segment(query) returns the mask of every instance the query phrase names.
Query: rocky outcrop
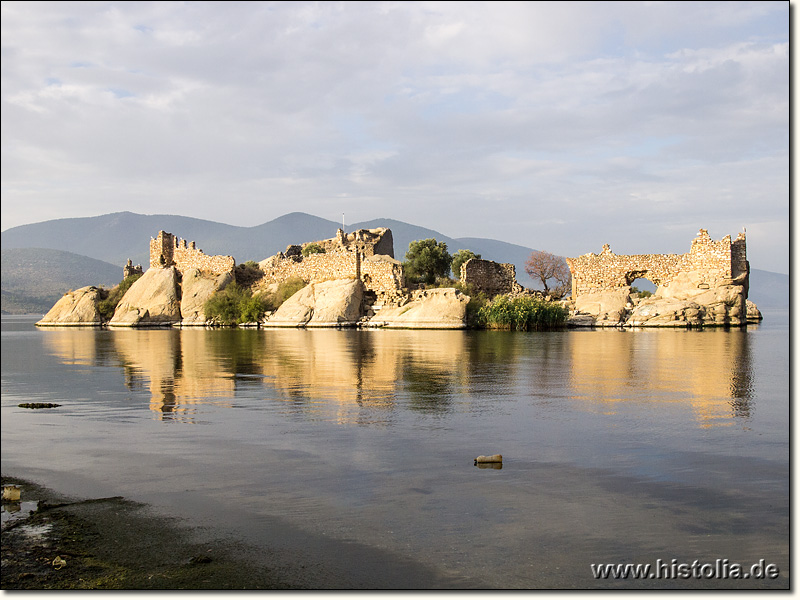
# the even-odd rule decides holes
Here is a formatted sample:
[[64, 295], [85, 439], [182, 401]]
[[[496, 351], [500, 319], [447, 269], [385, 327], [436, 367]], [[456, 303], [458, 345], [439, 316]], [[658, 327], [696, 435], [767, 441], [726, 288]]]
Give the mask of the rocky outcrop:
[[170, 325], [181, 322], [180, 296], [178, 283], [179, 275], [175, 267], [166, 268], [149, 268], [130, 288], [123, 297], [117, 307], [114, 315], [110, 321], [108, 326], [132, 327], [143, 326]]
[[626, 319], [626, 312], [632, 305], [630, 301], [630, 287], [626, 286], [611, 290], [582, 294], [576, 299], [575, 310], [577, 315], [591, 315], [598, 326], [607, 325], [615, 326]]
[[648, 298], [640, 299], [630, 297], [630, 287], [621, 287], [614, 290], [582, 294], [576, 299], [575, 312], [568, 321], [568, 325], [577, 326], [681, 327], [714, 326], [738, 326], [757, 321], [760, 313], [754, 303], [745, 300], [746, 275], [738, 279], [721, 280], [721, 285], [710, 287], [703, 283], [702, 275], [692, 272], [677, 274], [668, 285], [659, 286], [655, 294]]
[[420, 328], [439, 329], [458, 329], [466, 327], [466, 308], [470, 298], [458, 290], [451, 288], [439, 288], [428, 290], [419, 290], [412, 293], [410, 297], [398, 306], [385, 306], [364, 324], [373, 327]]
[[97, 307], [102, 297], [102, 293], [100, 289], [94, 286], [87, 286], [74, 291], [70, 291], [61, 298], [36, 325], [41, 326], [102, 326], [103, 319], [99, 312]]
[[309, 284], [285, 301], [262, 325], [270, 327], [332, 327], [355, 326], [360, 319], [364, 288], [362, 281], [355, 279], [344, 279]]
[[763, 316], [755, 303], [747, 299], [746, 304], [746, 317], [748, 323], [758, 323], [763, 320]]
[[233, 272], [217, 274], [206, 274], [197, 269], [191, 269], [184, 272], [181, 283], [181, 291], [180, 312], [182, 319], [181, 326], [203, 326], [207, 323], [204, 307], [208, 299], [216, 292], [224, 288], [233, 281]]

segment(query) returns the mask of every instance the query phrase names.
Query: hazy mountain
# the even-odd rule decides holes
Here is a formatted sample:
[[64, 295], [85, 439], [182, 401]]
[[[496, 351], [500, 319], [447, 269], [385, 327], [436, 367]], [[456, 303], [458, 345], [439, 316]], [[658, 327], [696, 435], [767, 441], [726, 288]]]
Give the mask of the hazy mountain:
[[[128, 211], [95, 217], [61, 219], [11, 228], [2, 233], [3, 262], [2, 283], [4, 310], [8, 294], [38, 298], [45, 292], [50, 297], [76, 287], [93, 284], [115, 285], [121, 279], [122, 267], [129, 258], [147, 268], [149, 261], [149, 240], [162, 229], [189, 241], [193, 241], [206, 253], [231, 255], [240, 263], [249, 260], [259, 261], [285, 249], [288, 245], [334, 237], [341, 223], [298, 212], [290, 213], [269, 222], [250, 227], [233, 226], [210, 221], [173, 215], [139, 215]], [[433, 238], [446, 243], [451, 254], [460, 249], [469, 249], [489, 260], [516, 264], [518, 282], [527, 287], [537, 287], [524, 271], [524, 263], [534, 249], [497, 240], [478, 238], [452, 238], [434, 230], [392, 219], [377, 219], [346, 225], [347, 232], [362, 228], [388, 227], [392, 230], [396, 259], [403, 260], [410, 241]], [[6, 251], [24, 249], [35, 249], [40, 260], [45, 259], [41, 249], [51, 249], [82, 258], [103, 261], [104, 269], [114, 266], [115, 271], [103, 270], [98, 264], [96, 275], [90, 276], [93, 267], [62, 264], [64, 257], [48, 259], [62, 266], [48, 272], [45, 264], [30, 263], [30, 276], [16, 280], [6, 272]], [[750, 296], [759, 306], [784, 308], [789, 306], [789, 276], [753, 269]], [[31, 287], [12, 287], [6, 281], [28, 281]], [[74, 277], [72, 272], [82, 270], [81, 274]], [[17, 256], [14, 260], [21, 261], [25, 258]]]
[[751, 268], [749, 294], [749, 299], [756, 303], [761, 308], [789, 308], [790, 302], [790, 279], [788, 275]]
[[36, 248], [2, 249], [2, 311], [8, 313], [46, 313], [65, 292], [90, 285], [101, 285], [110, 288], [119, 283], [122, 278], [122, 268], [99, 260], [65, 251]]

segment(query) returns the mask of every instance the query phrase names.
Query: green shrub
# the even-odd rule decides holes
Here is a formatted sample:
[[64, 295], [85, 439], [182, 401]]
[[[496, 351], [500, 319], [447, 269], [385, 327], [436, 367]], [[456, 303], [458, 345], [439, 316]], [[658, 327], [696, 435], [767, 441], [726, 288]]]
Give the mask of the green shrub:
[[432, 238], [414, 241], [409, 244], [409, 248], [405, 256], [406, 260], [404, 264], [405, 278], [412, 283], [420, 283], [432, 284], [440, 277], [446, 277], [449, 272], [452, 259], [448, 252], [446, 243], [437, 241]]
[[466, 308], [466, 322], [468, 327], [475, 328], [480, 328], [484, 327], [485, 323], [482, 319], [480, 311], [490, 301], [485, 293], [475, 290], [473, 286], [459, 281], [457, 282], [451, 282], [451, 285], [446, 287], [453, 287], [466, 295], [470, 298]]
[[312, 254], [321, 253], [326, 253], [325, 249], [317, 243], [311, 243], [303, 247], [301, 251], [302, 255], [306, 257]]
[[236, 283], [232, 283], [225, 288], [215, 293], [204, 305], [204, 309], [207, 319], [212, 319], [220, 324], [230, 326], [248, 322], [258, 322], [263, 318], [265, 311], [272, 309], [269, 300], [261, 295], [254, 296], [250, 290]]
[[274, 306], [276, 310], [280, 305], [297, 292], [305, 287], [308, 284], [300, 278], [295, 276], [287, 279], [280, 283], [277, 290], [273, 296]]
[[473, 258], [480, 259], [482, 255], [476, 254], [470, 250], [466, 249], [461, 249], [452, 255], [451, 268], [454, 279], [460, 279], [461, 275], [461, 265], [469, 260]]
[[476, 320], [479, 326], [494, 329], [519, 330], [537, 330], [557, 328], [563, 326], [566, 321], [568, 314], [568, 310], [556, 302], [549, 302], [526, 296], [521, 296], [511, 299], [506, 296], [499, 296], [479, 308]]
[[98, 311], [104, 320], [108, 320], [112, 318], [117, 306], [126, 292], [130, 289], [131, 285], [140, 278], [143, 274], [137, 273], [124, 278], [117, 286], [108, 291], [101, 289], [101, 295], [106, 296], [98, 304]]

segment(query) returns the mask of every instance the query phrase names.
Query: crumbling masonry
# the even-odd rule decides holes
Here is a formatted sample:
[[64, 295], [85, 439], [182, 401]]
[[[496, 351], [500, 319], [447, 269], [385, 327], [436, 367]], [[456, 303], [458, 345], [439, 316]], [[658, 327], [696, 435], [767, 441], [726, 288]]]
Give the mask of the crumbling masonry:
[[701, 277], [697, 288], [707, 289], [730, 284], [748, 274], [749, 268], [746, 256], [746, 241], [744, 233], [740, 233], [733, 242], [729, 234], [717, 243], [711, 239], [706, 229], [700, 229], [698, 235], [692, 242], [689, 254], [679, 254], [615, 255], [606, 243], [600, 254], [590, 253], [566, 260], [572, 274], [572, 295], [574, 299], [583, 294], [617, 289], [631, 284], [636, 278], [645, 278], [659, 286], [668, 287], [671, 281], [680, 273], [695, 272]]
[[515, 265], [510, 263], [499, 263], [481, 259], [473, 258], [461, 264], [459, 280], [476, 291], [484, 293], [487, 297], [491, 298], [499, 294], [506, 294], [520, 292], [523, 288], [516, 280]]
[[196, 269], [209, 274], [220, 274], [230, 272], [235, 268], [235, 259], [230, 256], [219, 255], [211, 256], [204, 254], [202, 250], [197, 249], [194, 240], [190, 243], [162, 230], [158, 233], [157, 237], [150, 240], [150, 267], [163, 268], [174, 266], [182, 273], [190, 269]]

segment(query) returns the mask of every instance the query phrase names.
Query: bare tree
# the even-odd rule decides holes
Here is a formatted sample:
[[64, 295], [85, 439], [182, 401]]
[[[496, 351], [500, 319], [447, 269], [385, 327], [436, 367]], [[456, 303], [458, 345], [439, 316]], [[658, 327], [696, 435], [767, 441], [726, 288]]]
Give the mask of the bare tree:
[[[533, 251], [525, 264], [525, 271], [532, 278], [541, 282], [544, 288], [545, 293], [558, 297], [562, 297], [570, 291], [571, 287], [571, 274], [566, 262], [563, 258], [544, 251]], [[552, 280], [555, 283], [551, 289], [547, 282]]]

